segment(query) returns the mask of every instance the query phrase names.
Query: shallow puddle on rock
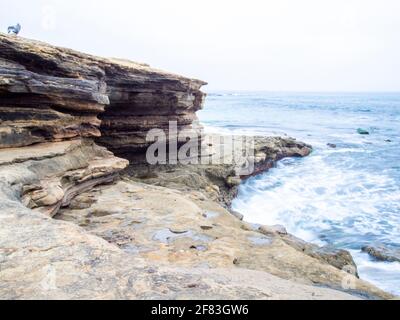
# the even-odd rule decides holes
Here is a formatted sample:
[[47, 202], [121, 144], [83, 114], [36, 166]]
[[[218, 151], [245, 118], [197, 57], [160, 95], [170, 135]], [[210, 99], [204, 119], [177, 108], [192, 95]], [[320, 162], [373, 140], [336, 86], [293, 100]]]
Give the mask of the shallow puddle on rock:
[[152, 238], [153, 240], [162, 242], [163, 243], [167, 244], [172, 242], [176, 239], [181, 238], [188, 238], [194, 241], [201, 242], [209, 242], [213, 240], [212, 238], [205, 235], [199, 234], [194, 232], [190, 230], [190, 231], [183, 232], [178, 234], [173, 232], [172, 233], [170, 229], [162, 229], [155, 232]]
[[121, 245], [120, 248], [126, 252], [132, 254], [136, 254], [140, 253], [140, 250], [138, 246], [131, 244], [123, 244], [125, 245]]
[[216, 218], [220, 216], [220, 213], [211, 211], [208, 211], [204, 213], [203, 216], [208, 219]]
[[270, 238], [264, 237], [260, 237], [254, 236], [252, 237], [248, 237], [248, 239], [252, 244], [257, 245], [268, 245], [272, 243], [272, 240]]
[[[152, 238], [153, 240], [162, 242], [163, 243], [169, 243], [171, 239], [173, 239], [179, 237], [179, 235], [177, 234], [172, 232], [168, 229], [163, 229], [156, 232], [155, 233]], [[181, 233], [180, 235], [184, 235], [186, 233]]]

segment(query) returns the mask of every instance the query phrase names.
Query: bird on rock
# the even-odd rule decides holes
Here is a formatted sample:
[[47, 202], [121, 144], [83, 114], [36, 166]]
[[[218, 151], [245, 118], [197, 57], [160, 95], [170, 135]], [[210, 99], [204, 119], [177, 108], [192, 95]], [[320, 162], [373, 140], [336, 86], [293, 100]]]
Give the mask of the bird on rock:
[[18, 35], [21, 29], [21, 25], [18, 23], [18, 24], [14, 26], [10, 26], [8, 27], [8, 31], [9, 35], [11, 33], [17, 35]]

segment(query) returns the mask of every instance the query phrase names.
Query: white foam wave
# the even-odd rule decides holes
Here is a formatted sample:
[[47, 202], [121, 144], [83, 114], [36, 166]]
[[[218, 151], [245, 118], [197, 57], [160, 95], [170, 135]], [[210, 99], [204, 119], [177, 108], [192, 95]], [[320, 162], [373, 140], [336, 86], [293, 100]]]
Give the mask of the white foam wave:
[[[244, 214], [247, 220], [255, 223], [270, 224], [284, 224], [289, 231], [299, 236], [308, 235], [306, 240], [318, 240], [316, 235], [310, 236], [314, 229], [316, 234], [320, 234], [325, 230], [329, 230], [336, 226], [341, 228], [342, 232], [352, 234], [379, 233], [398, 238], [398, 216], [392, 209], [397, 206], [400, 210], [400, 190], [395, 186], [391, 178], [367, 172], [360, 172], [349, 169], [341, 169], [328, 165], [320, 156], [312, 156], [307, 161], [307, 166], [301, 165], [294, 160], [283, 163], [266, 175], [251, 180], [240, 188], [239, 196], [233, 203], [234, 209]], [[392, 207], [391, 211], [383, 212], [388, 206]], [[393, 187], [390, 193], [388, 184]]]
[[381, 262], [373, 260], [368, 254], [358, 251], [352, 249], [351, 253], [356, 263], [358, 268], [358, 272], [361, 278], [381, 288], [386, 291], [398, 296], [400, 296], [400, 277], [398, 276], [400, 273], [400, 262]]

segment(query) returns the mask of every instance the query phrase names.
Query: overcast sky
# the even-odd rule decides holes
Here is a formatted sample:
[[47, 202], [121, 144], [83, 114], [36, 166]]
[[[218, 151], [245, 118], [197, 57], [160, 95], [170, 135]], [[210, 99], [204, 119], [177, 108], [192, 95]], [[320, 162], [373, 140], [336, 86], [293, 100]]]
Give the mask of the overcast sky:
[[239, 90], [298, 91], [400, 91], [400, 0], [392, 0], [200, 0], [0, 0], [0, 30], [5, 31], [8, 25], [20, 22], [23, 28], [20, 36], [32, 38], [98, 55], [126, 58], [148, 63], [155, 67], [204, 80], [209, 82], [208, 90], [225, 89]]

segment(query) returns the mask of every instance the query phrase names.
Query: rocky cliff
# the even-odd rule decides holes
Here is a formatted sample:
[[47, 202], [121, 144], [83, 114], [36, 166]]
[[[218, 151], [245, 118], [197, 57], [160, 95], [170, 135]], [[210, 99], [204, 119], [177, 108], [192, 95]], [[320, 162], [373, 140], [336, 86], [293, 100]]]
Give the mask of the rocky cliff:
[[197, 119], [195, 114], [202, 106], [204, 94], [199, 90], [206, 82], [187, 78], [153, 69], [146, 65], [123, 60], [101, 58], [31, 40], [0, 34], [0, 138], [0, 148], [25, 146], [48, 141], [60, 141], [80, 137], [98, 138], [98, 142], [116, 153], [124, 153], [144, 149], [148, 144], [145, 137], [148, 130], [154, 128], [168, 129], [168, 121], [177, 121], [178, 132], [185, 129], [197, 130], [195, 123]]
[[[0, 34], [0, 298], [7, 299], [178, 299], [182, 298], [249, 299], [332, 299], [387, 298], [392, 296], [342, 270], [347, 266], [354, 266], [351, 256], [345, 251], [336, 251], [308, 244], [287, 234], [282, 227], [256, 226], [237, 219], [239, 215], [229, 211], [229, 205], [243, 176], [235, 169], [250, 157], [228, 164], [152, 166], [138, 162], [129, 163], [123, 156], [141, 158], [148, 144], [145, 139], [148, 130], [154, 128], [167, 129], [169, 120], [178, 121], [178, 132], [195, 132], [199, 129], [195, 112], [201, 107], [204, 95], [199, 88], [206, 83], [153, 69], [146, 65], [121, 60], [100, 58], [26, 39]], [[270, 168], [280, 159], [289, 156], [307, 156], [311, 151], [311, 147], [294, 139], [258, 137], [256, 141], [254, 154], [255, 174]], [[219, 142], [207, 144], [204, 157], [215, 157]], [[349, 288], [342, 288], [346, 278], [353, 285]]]

